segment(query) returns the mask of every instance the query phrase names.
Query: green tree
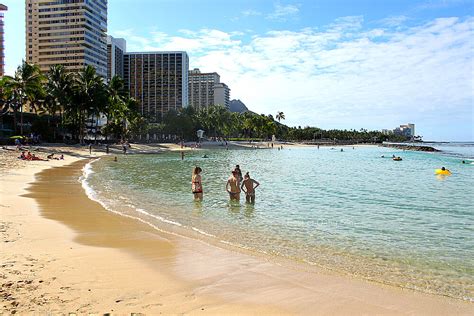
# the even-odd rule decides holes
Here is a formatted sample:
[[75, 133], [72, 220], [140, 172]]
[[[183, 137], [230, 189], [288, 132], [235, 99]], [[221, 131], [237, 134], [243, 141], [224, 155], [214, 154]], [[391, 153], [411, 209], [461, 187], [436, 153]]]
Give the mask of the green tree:
[[23, 114], [24, 106], [28, 103], [32, 106], [36, 104], [42, 92], [42, 84], [44, 78], [38, 66], [36, 65], [30, 64], [23, 61], [21, 65], [17, 69], [13, 77], [9, 76], [5, 76], [4, 86], [6, 90], [11, 97], [10, 107], [11, 107], [14, 113], [14, 119], [15, 131], [17, 131], [17, 112], [20, 111], [20, 135], [23, 135]]
[[98, 118], [100, 114], [104, 112], [107, 104], [106, 95], [107, 97], [105, 86], [101, 77], [97, 75], [94, 67], [89, 65], [74, 76], [73, 91], [73, 96], [72, 101], [67, 108], [65, 112], [73, 126], [75, 127], [80, 142], [83, 143], [84, 141], [86, 122], [87, 117], [93, 117]]
[[285, 114], [283, 112], [279, 111], [278, 110], [276, 117], [276, 118], [278, 121], [279, 123], [281, 120], [285, 120]]

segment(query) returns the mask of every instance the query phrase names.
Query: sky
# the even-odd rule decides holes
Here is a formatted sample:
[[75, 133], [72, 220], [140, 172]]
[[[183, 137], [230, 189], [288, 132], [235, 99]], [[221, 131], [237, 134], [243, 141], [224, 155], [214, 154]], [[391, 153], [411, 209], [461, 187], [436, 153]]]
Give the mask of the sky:
[[[284, 123], [290, 126], [315, 126], [327, 129], [393, 129], [401, 124], [416, 123], [416, 135], [422, 135], [424, 140], [474, 141], [474, 0], [311, 0], [289, 1], [255, 0], [108, 0], [108, 34], [127, 39], [127, 51], [185, 50], [190, 57], [190, 69], [199, 68], [203, 72], [217, 72], [231, 90], [231, 99], [240, 99], [254, 112], [276, 115], [277, 111], [284, 111], [286, 118]], [[6, 73], [11, 75], [24, 58], [24, 0], [1, 0], [10, 9], [5, 14]]]

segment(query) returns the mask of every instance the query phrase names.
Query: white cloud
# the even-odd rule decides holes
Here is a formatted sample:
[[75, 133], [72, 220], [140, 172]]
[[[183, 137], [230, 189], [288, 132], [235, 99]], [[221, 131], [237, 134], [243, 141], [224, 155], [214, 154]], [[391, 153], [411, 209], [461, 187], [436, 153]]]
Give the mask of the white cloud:
[[443, 128], [450, 124], [460, 129], [447, 138], [472, 138], [473, 92], [473, 18], [439, 18], [418, 26], [400, 28], [385, 26], [372, 29], [363, 29], [363, 17], [344, 17], [322, 29], [307, 28], [297, 31], [273, 31], [253, 36], [245, 41], [241, 34], [208, 29], [182, 32], [180, 36], [171, 36], [161, 33], [153, 33], [152, 39], [145, 40], [141, 37], [132, 35], [126, 39], [142, 50], [187, 50], [190, 56], [190, 68], [198, 67], [206, 71], [215, 71], [220, 73], [222, 81], [230, 85], [232, 98], [239, 98], [255, 111], [261, 113], [285, 112], [290, 125], [315, 125], [327, 128], [389, 128], [405, 122], [418, 123], [418, 129], [426, 138], [437, 137], [436, 133], [443, 133]]
[[290, 18], [294, 18], [299, 12], [299, 9], [297, 5], [293, 5], [289, 4], [287, 5], [283, 5], [277, 2], [274, 6], [274, 11], [266, 16], [266, 18], [270, 20], [281, 21], [286, 21]]
[[248, 17], [249, 16], [258, 16], [262, 15], [262, 13], [258, 11], [252, 9], [248, 9], [246, 10], [245, 10], [241, 12], [242, 16]]

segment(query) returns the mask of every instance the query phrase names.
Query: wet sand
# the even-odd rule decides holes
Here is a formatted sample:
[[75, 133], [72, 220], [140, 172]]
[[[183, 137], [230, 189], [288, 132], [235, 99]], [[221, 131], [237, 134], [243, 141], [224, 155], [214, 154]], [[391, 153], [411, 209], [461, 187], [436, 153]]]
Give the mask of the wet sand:
[[[39, 164], [36, 169], [19, 170], [1, 179], [0, 186], [2, 199], [0, 204], [2, 236], [0, 254], [2, 270], [0, 310], [21, 313], [104, 313], [127, 314], [132, 313], [161, 314], [246, 314], [338, 314], [356, 315], [367, 314], [419, 314], [430, 315], [463, 314], [474, 314], [474, 304], [437, 296], [433, 296], [367, 282], [316, 269], [308, 269], [217, 247], [198, 241], [161, 232], [135, 220], [114, 214], [88, 198], [77, 180], [86, 161], [82, 160], [69, 165], [53, 168]], [[35, 180], [25, 192], [26, 183], [32, 182], [34, 172], [38, 172]]]

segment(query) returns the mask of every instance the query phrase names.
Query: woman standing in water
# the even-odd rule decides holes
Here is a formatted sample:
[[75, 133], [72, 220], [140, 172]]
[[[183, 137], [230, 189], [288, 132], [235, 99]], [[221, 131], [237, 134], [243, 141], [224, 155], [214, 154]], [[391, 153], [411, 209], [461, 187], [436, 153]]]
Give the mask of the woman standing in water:
[[196, 166], [193, 170], [192, 181], [192, 192], [194, 195], [194, 200], [197, 201], [202, 201], [203, 197], [202, 179], [200, 173], [203, 172], [201, 168]]
[[240, 192], [241, 192], [240, 188], [240, 184], [238, 172], [234, 169], [232, 172], [231, 178], [230, 176], [226, 184], [226, 190], [229, 194], [229, 197], [231, 201], [240, 201]]

